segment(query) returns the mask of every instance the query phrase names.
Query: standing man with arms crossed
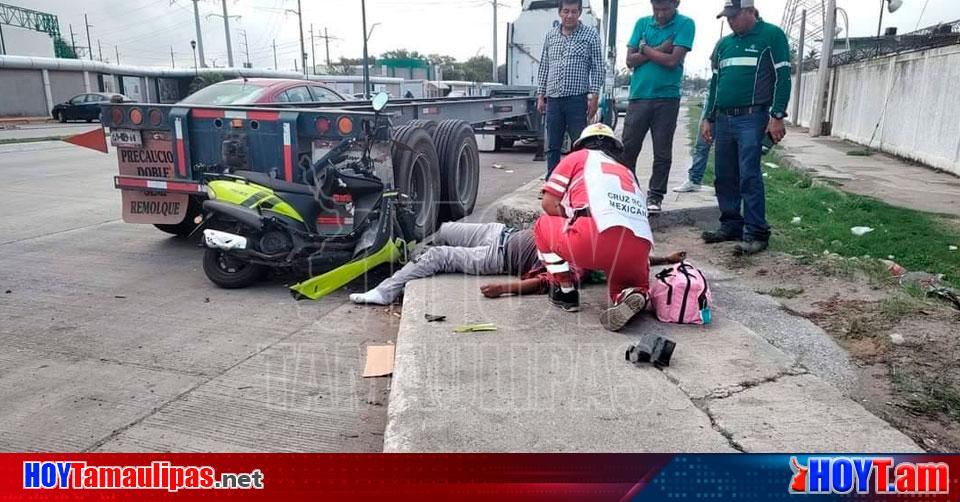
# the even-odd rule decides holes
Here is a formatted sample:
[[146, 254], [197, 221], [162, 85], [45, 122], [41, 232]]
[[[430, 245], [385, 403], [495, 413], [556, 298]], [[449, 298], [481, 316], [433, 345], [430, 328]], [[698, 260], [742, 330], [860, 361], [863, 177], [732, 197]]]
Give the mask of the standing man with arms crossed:
[[774, 143], [779, 143], [786, 134], [784, 120], [791, 92], [790, 57], [787, 37], [779, 27], [765, 22], [760, 18], [752, 0], [727, 0], [725, 8], [718, 17], [726, 17], [733, 33], [720, 40], [712, 56], [713, 76], [701, 126], [701, 135], [707, 143], [716, 142], [716, 193], [721, 214], [719, 230], [703, 232], [704, 242], [741, 241], [735, 248], [737, 253], [751, 255], [767, 249], [771, 231], [765, 217], [765, 195], [761, 167], [762, 146], [765, 133], [769, 134]]
[[599, 93], [604, 74], [600, 37], [594, 28], [583, 25], [579, 20], [582, 12], [582, 0], [561, 0], [559, 7], [560, 25], [546, 33], [538, 74], [537, 108], [541, 114], [546, 113], [547, 167], [546, 180], [559, 162], [565, 132], [574, 140], [578, 138], [588, 122], [597, 112]]
[[695, 36], [695, 24], [693, 20], [678, 13], [679, 0], [651, 0], [654, 15], [638, 19], [628, 45], [627, 66], [634, 70], [631, 81], [630, 102], [623, 130], [624, 150], [621, 163], [635, 173], [637, 160], [647, 133], [651, 132], [653, 142], [654, 160], [649, 186], [647, 205], [650, 213], [660, 212], [665, 194], [672, 162], [673, 139], [676, 129], [680, 105], [683, 64], [686, 54], [692, 49]]

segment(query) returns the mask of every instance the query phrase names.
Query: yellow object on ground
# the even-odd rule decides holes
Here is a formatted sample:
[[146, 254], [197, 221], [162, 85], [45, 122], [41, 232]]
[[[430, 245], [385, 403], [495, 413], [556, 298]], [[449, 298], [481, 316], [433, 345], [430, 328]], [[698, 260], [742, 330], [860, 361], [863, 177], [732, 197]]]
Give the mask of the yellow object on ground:
[[399, 238], [388, 242], [382, 249], [366, 257], [355, 260], [323, 274], [314, 277], [290, 287], [293, 295], [298, 299], [305, 298], [316, 300], [344, 286], [350, 282], [378, 265], [397, 262], [403, 256], [406, 245], [403, 240]]

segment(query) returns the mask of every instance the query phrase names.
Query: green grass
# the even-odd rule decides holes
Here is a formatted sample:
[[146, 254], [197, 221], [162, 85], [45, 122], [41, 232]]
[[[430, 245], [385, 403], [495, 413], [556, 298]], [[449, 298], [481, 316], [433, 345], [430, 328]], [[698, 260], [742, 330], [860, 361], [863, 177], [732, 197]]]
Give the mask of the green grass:
[[758, 293], [778, 298], [783, 298], [790, 299], [795, 298], [806, 291], [802, 288], [787, 288], [777, 287], [767, 291], [758, 291]]
[[[772, 249], [796, 255], [821, 256], [826, 251], [848, 258], [858, 257], [885, 258], [892, 255], [895, 261], [910, 270], [944, 274], [947, 281], [960, 286], [960, 251], [950, 251], [949, 247], [960, 245], [960, 229], [940, 216], [919, 211], [895, 207], [873, 198], [844, 192], [835, 188], [814, 183], [809, 175], [789, 168], [780, 160], [776, 149], [762, 159], [764, 163], [772, 162], [782, 167], [775, 169], [764, 167], [768, 221], [773, 229]], [[876, 230], [860, 237], [853, 235], [850, 229], [857, 226], [867, 226]], [[712, 154], [704, 183], [713, 184], [714, 162]], [[695, 138], [699, 128], [696, 120], [691, 120], [689, 128], [691, 139]], [[695, 105], [690, 105], [689, 116], [698, 117], [701, 109]], [[799, 225], [791, 222], [796, 216], [801, 218]], [[875, 260], [867, 259], [860, 262], [876, 264]]]
[[45, 136], [47, 137], [23, 138], [16, 138], [0, 139], [0, 145], [12, 144], [29, 143], [47, 141], [54, 141], [61, 140], [66, 136]]

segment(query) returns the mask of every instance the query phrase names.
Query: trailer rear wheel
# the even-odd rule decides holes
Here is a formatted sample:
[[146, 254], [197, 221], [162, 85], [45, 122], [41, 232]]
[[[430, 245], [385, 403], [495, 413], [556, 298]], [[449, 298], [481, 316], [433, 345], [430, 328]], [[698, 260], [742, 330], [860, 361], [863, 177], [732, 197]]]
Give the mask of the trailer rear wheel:
[[406, 123], [405, 126], [407, 126], [425, 129], [428, 133], [433, 138], [436, 144], [437, 139], [436, 137], [436, 133], [438, 126], [437, 121], [433, 120], [416, 119]]
[[472, 213], [476, 203], [479, 184], [479, 151], [473, 128], [464, 120], [446, 120], [439, 123], [435, 138], [440, 163], [442, 218], [455, 220], [460, 219]]
[[392, 155], [395, 183], [398, 190], [407, 197], [402, 201], [415, 212], [411, 238], [419, 241], [433, 233], [437, 226], [440, 197], [440, 165], [433, 139], [426, 130], [406, 125], [393, 130], [393, 139], [406, 147], [394, 145]]

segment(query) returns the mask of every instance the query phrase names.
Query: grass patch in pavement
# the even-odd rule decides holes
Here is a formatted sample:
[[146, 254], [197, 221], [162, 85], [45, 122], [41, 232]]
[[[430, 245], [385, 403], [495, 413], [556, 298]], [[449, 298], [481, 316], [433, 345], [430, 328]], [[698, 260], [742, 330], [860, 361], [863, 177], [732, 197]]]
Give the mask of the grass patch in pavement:
[[[767, 219], [773, 230], [771, 249], [797, 255], [823, 255], [826, 251], [846, 258], [863, 257], [886, 259], [890, 257], [908, 270], [944, 274], [947, 281], [960, 286], [960, 251], [951, 250], [951, 246], [960, 246], [960, 230], [942, 217], [929, 213], [892, 206], [873, 198], [844, 192], [835, 188], [815, 183], [810, 175], [785, 167], [776, 149], [762, 159], [762, 163], [775, 163], [779, 168], [763, 167], [765, 178]], [[711, 154], [704, 183], [713, 184], [714, 158]], [[850, 228], [860, 226], [875, 229], [860, 237], [854, 235]], [[688, 124], [692, 141], [700, 129], [695, 118]], [[689, 106], [688, 117], [699, 117], [702, 109], [695, 104]], [[876, 265], [876, 260], [860, 260], [863, 263], [871, 262]]]
[[14, 138], [0, 139], [0, 145], [14, 144], [39, 142], [48, 141], [57, 141], [61, 140], [66, 136], [47, 136], [45, 137], [23, 138]]

